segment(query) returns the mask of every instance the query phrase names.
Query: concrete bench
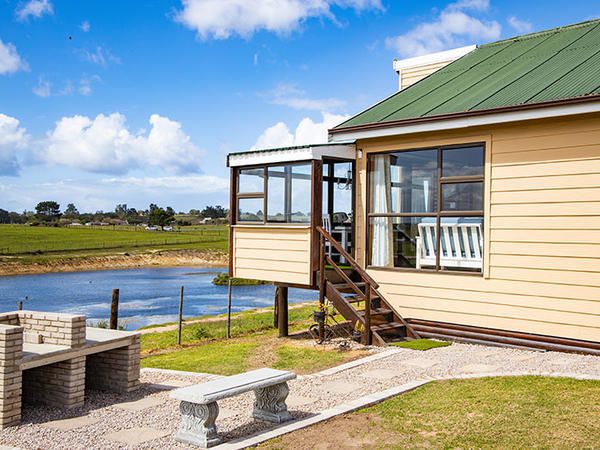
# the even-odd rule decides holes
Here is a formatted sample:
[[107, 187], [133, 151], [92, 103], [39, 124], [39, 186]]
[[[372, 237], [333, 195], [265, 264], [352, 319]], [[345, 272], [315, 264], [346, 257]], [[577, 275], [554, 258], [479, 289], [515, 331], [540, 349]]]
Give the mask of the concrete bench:
[[217, 401], [251, 391], [255, 392], [255, 399], [252, 417], [260, 420], [277, 423], [283, 422], [291, 419], [285, 401], [289, 392], [287, 381], [295, 379], [296, 375], [292, 372], [263, 368], [241, 374], [223, 378], [192, 386], [177, 389], [170, 394], [172, 398], [180, 401], [181, 425], [174, 438], [178, 441], [199, 446], [205, 448], [219, 444], [221, 440], [218, 435], [215, 423], [219, 410]]

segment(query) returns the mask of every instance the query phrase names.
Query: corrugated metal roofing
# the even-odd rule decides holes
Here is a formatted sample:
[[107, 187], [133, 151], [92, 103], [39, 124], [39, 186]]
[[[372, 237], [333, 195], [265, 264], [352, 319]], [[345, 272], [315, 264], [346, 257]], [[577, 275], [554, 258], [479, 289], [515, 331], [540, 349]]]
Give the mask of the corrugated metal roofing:
[[376, 123], [381, 123], [458, 113], [532, 104], [600, 94], [600, 19], [525, 35], [480, 46], [471, 52], [425, 78], [344, 122], [333, 129]]

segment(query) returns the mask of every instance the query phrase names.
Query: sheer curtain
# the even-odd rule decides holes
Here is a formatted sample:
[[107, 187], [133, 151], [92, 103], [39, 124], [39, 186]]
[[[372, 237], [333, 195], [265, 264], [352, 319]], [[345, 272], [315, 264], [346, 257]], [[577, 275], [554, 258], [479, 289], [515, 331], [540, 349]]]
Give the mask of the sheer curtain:
[[[372, 211], [378, 213], [389, 213], [391, 200], [390, 163], [390, 159], [389, 155], [378, 155], [373, 157], [372, 192]], [[388, 267], [393, 265], [392, 230], [392, 219], [388, 217], [374, 217], [372, 224], [372, 252], [371, 263], [373, 266]]]

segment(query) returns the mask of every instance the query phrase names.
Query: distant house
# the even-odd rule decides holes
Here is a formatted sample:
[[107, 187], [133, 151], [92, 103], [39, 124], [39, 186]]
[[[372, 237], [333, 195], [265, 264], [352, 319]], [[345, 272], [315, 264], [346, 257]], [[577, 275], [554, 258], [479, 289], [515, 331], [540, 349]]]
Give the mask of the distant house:
[[361, 331], [365, 342], [379, 344], [407, 336], [435, 337], [477, 342], [600, 353], [600, 19], [472, 47], [395, 63], [401, 90], [330, 130], [330, 143], [248, 151], [227, 156], [232, 178], [230, 275], [277, 282], [280, 309], [286, 307], [287, 286], [316, 289]]

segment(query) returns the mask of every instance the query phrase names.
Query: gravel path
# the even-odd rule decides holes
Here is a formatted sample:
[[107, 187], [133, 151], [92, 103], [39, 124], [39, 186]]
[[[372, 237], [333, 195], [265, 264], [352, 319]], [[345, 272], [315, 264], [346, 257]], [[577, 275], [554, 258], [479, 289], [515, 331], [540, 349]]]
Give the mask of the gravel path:
[[[69, 411], [41, 406], [25, 406], [23, 413], [23, 425], [0, 431], [0, 443], [27, 449], [105, 449], [146, 448], [177, 449], [191, 448], [172, 440], [179, 422], [178, 402], [170, 400], [168, 388], [207, 381], [216, 376], [170, 371], [142, 370], [142, 388], [126, 396], [92, 391], [88, 393], [84, 407]], [[405, 349], [394, 349], [389, 356], [335, 373], [317, 374], [301, 377], [290, 383], [289, 408], [295, 418], [302, 418], [362, 396], [387, 389], [413, 380], [487, 373], [518, 374], [577, 374], [583, 376], [600, 376], [600, 357], [550, 352], [539, 352], [461, 344], [456, 344], [423, 352]], [[217, 422], [221, 435], [227, 440], [249, 435], [258, 431], [272, 428], [271, 424], [254, 421], [250, 418], [254, 394], [250, 393], [219, 402], [221, 412]], [[134, 446], [128, 446], [108, 439], [111, 433], [136, 427], [147, 428], [162, 431], [165, 435]], [[48, 427], [48, 421], [86, 415], [89, 424], [70, 430], [60, 430]], [[139, 400], [142, 404], [132, 404], [142, 410], [123, 409], [123, 403]], [[138, 437], [150, 436], [151, 430], [138, 433]]]

